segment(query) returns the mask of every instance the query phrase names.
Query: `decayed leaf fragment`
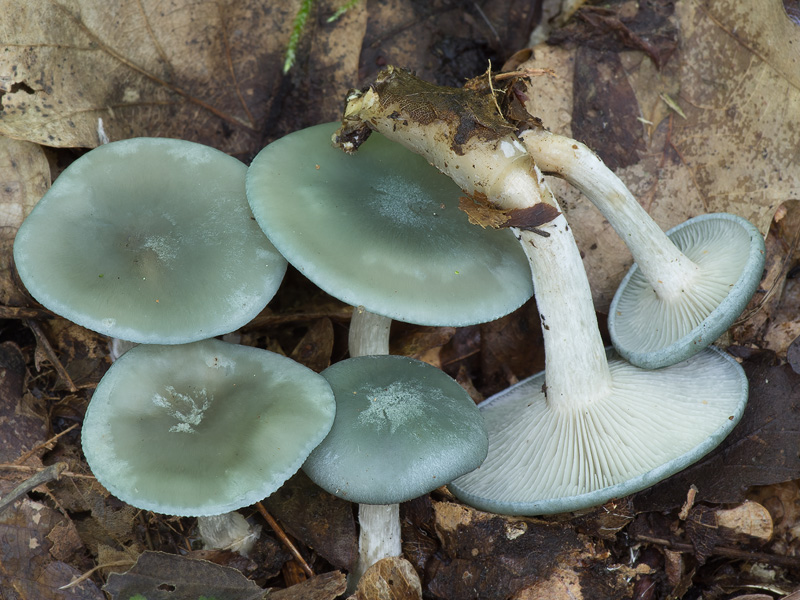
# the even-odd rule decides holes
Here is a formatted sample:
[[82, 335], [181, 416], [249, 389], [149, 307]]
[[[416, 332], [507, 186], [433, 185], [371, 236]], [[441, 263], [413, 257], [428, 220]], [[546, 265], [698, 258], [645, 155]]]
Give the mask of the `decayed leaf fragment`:
[[503, 228], [514, 227], [525, 230], [535, 230], [540, 226], [552, 220], [561, 213], [554, 207], [548, 204], [540, 203], [528, 208], [518, 209], [500, 209], [488, 200], [484, 194], [476, 193], [471, 196], [464, 196], [459, 199], [459, 209], [467, 214], [470, 223], [486, 228]]

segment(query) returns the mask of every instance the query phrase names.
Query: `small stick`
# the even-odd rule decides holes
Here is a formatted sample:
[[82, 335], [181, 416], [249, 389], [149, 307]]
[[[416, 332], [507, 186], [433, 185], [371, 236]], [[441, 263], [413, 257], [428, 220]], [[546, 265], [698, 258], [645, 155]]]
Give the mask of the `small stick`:
[[66, 590], [78, 585], [89, 578], [94, 572], [102, 568], [124, 566], [133, 566], [136, 561], [132, 560], [121, 560], [119, 561], [115, 561], [99, 565], [89, 570], [67, 584], [58, 588], [60, 590]]
[[[800, 558], [791, 556], [786, 556], [722, 546], [715, 546], [712, 550], [712, 555], [723, 556], [730, 558], [748, 561], [756, 561], [788, 568], [796, 568], [800, 567]], [[692, 554], [696, 551], [692, 544], [644, 535], [635, 535], [636, 541], [648, 542], [654, 544], [664, 546], [678, 552]]]
[[31, 307], [14, 307], [12, 306], [0, 305], [0, 319], [35, 319], [52, 318], [54, 317], [53, 313], [44, 309]]
[[[8, 463], [0, 463], [0, 471], [2, 469], [15, 471], [40, 472], [44, 471], [47, 467], [36, 467], [25, 465], [19, 465]], [[72, 478], [90, 479], [95, 480], [96, 478], [92, 475], [88, 475], [80, 474], [69, 471], [63, 471], [61, 475]]]
[[270, 526], [297, 561], [305, 573], [310, 577], [314, 577], [314, 572], [305, 560], [274, 518], [268, 512], [261, 502], [257, 502], [256, 506], [262, 515]]
[[59, 438], [78, 427], [77, 422], [60, 433], [52, 437], [46, 441], [36, 446], [16, 459], [13, 464], [18, 465], [23, 463], [38, 450], [45, 447], [54, 442]]
[[17, 499], [43, 484], [58, 479], [63, 472], [69, 467], [68, 463], [64, 462], [58, 462], [43, 469], [24, 481], [4, 497], [0, 499], [0, 512], [15, 502]]
[[55, 369], [58, 375], [67, 385], [70, 392], [74, 393], [79, 390], [72, 381], [69, 375], [61, 363], [40, 325], [31, 319], [25, 322], [34, 334], [38, 343], [42, 348]]

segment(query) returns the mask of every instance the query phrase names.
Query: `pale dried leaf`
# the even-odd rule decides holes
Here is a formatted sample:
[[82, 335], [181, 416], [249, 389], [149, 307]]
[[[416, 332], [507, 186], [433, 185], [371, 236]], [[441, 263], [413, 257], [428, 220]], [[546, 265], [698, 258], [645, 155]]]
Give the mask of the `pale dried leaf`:
[[14, 280], [12, 268], [12, 255], [13, 241], [19, 226], [48, 188], [50, 184], [50, 171], [47, 160], [40, 146], [34, 143], [14, 140], [0, 135], [0, 305], [23, 306], [27, 304], [26, 296], [17, 287]]
[[105, 131], [111, 140], [140, 136], [173, 137], [206, 143], [233, 154], [246, 154], [258, 149], [262, 129], [281, 80], [280, 62], [299, 1], [266, 4], [257, 0], [230, 3], [144, 0], [130, 3], [124, 0], [0, 0], [0, 97], [0, 131], [8, 136], [57, 147], [93, 147], [99, 144], [98, 121], [102, 117]]
[[[660, 73], [642, 53], [627, 51], [620, 54], [621, 68], [606, 77], [627, 77], [641, 117], [625, 123], [609, 123], [609, 127], [630, 129], [644, 142], [644, 151], [632, 152], [631, 164], [616, 171], [652, 216], [665, 229], [704, 212], [732, 212], [748, 218], [765, 233], [775, 210], [782, 201], [800, 196], [800, 61], [796, 55], [800, 42], [800, 29], [787, 18], [780, 0], [689, 0], [677, 3], [675, 17], [682, 37], [680, 47]], [[631, 261], [630, 255], [613, 236], [609, 226], [595, 210], [577, 203], [575, 193], [565, 194], [565, 208], [583, 250], [598, 309], [605, 310], [618, 283]], [[565, 115], [572, 114], [571, 98], [574, 93], [572, 71], [578, 51], [558, 48], [535, 52], [535, 59], [522, 67], [554, 69], [561, 79], [539, 78], [533, 83], [529, 110], [551, 129], [581, 139], [581, 131], [572, 130]], [[686, 115], [684, 120], [666, 105], [661, 97], [665, 94], [674, 100]], [[602, 158], [605, 148], [593, 147]]]

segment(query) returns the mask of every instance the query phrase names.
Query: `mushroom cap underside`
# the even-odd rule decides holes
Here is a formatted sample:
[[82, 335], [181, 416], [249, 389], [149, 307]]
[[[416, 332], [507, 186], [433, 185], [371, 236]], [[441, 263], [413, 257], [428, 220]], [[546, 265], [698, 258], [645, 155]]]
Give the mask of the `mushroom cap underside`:
[[567, 512], [599, 505], [613, 498], [620, 498], [650, 486], [694, 463], [718, 445], [740, 420], [747, 400], [748, 383], [742, 367], [730, 356], [710, 346], [686, 361], [655, 371], [640, 369], [618, 358], [613, 350], [609, 351], [610, 389], [601, 397], [568, 410], [555, 411], [549, 408], [543, 391], [544, 373], [540, 373], [486, 400], [480, 407], [489, 431], [489, 454], [481, 467], [449, 484], [451, 491], [461, 500], [480, 509], [509, 515], [533, 515]]
[[712, 343], [725, 332], [746, 306], [761, 280], [765, 256], [763, 236], [750, 222], [734, 214], [715, 213], [695, 217], [669, 230], [667, 234], [673, 242], [699, 269], [691, 283], [671, 300], [662, 299], [653, 291], [637, 264], [633, 265], [616, 292], [609, 309], [608, 326], [612, 343], [621, 356], [633, 364], [645, 368], [659, 368], [680, 362]]

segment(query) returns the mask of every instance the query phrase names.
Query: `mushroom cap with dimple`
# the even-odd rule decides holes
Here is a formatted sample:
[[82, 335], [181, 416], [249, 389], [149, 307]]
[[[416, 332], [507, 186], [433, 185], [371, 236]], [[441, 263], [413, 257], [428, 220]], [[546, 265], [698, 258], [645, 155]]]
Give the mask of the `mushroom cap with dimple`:
[[394, 504], [423, 495], [476, 468], [485, 458], [488, 444], [485, 427], [477, 407], [466, 392], [451, 378], [435, 367], [407, 357], [384, 355], [352, 358], [335, 364], [322, 372], [334, 391], [337, 408], [334, 424], [325, 440], [311, 453], [303, 468], [313, 481], [329, 492], [350, 501], [367, 504]]
[[486, 400], [480, 407], [489, 431], [489, 456], [479, 468], [451, 483], [449, 488], [459, 499], [482, 510], [512, 515], [533, 515], [568, 512], [588, 508], [642, 490], [696, 462], [719, 444], [740, 420], [748, 397], [748, 382], [743, 369], [733, 358], [711, 346], [683, 362], [655, 371], [638, 368], [618, 358], [613, 350], [609, 351], [610, 388], [603, 394], [573, 409], [555, 410], [549, 407], [543, 389], [544, 373], [537, 374]]
[[288, 265], [256, 224], [246, 199], [245, 186], [246, 166], [236, 159], [207, 146], [177, 139], [137, 138], [105, 144], [80, 157], [60, 175], [20, 228], [14, 243], [14, 258], [20, 277], [32, 296], [48, 309], [83, 326], [110, 336], [140, 343], [176, 344], [194, 341], [233, 331], [257, 315], [276, 292]]
[[764, 237], [750, 222], [734, 214], [715, 213], [695, 217], [669, 230], [666, 235], [699, 269], [697, 277], [674, 298], [665, 300], [656, 295], [637, 264], [633, 265], [616, 292], [609, 309], [608, 326], [612, 343], [623, 358], [640, 367], [654, 369], [674, 364], [688, 358], [713, 342], [726, 331], [743, 310], [756, 290], [761, 280], [765, 257]]
[[351, 156], [331, 146], [330, 137], [340, 124], [329, 123], [298, 131], [276, 141], [264, 148], [252, 163], [247, 176], [247, 194], [257, 221], [281, 253], [316, 285], [337, 298], [386, 317], [419, 324], [460, 326], [493, 320], [513, 311], [532, 296], [530, 268], [519, 244], [509, 230], [482, 229], [469, 223], [468, 216], [458, 209], [461, 189], [419, 156], [375, 133]]
[[330, 387], [323, 377], [290, 359], [262, 349], [230, 344], [214, 339], [183, 345], [139, 345], [116, 361], [101, 380], [88, 406], [82, 429], [82, 446], [89, 466], [99, 482], [120, 499], [137, 508], [178, 516], [207, 516], [228, 512], [264, 499], [296, 472], [313, 448], [326, 436], [333, 422], [336, 404]]

